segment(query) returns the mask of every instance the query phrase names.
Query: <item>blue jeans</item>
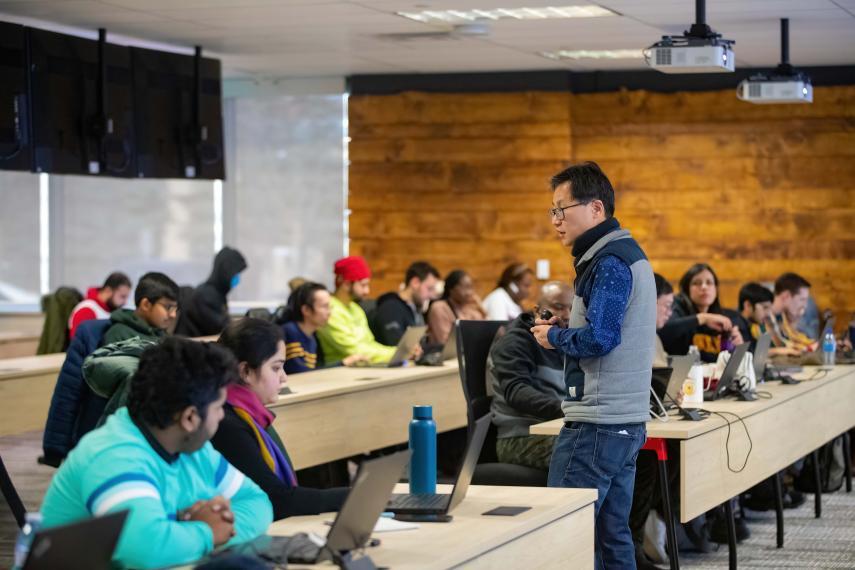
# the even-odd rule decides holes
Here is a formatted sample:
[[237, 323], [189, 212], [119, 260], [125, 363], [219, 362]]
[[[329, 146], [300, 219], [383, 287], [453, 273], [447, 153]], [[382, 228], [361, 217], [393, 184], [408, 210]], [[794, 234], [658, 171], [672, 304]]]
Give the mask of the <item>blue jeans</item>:
[[571, 427], [563, 427], [555, 443], [549, 469], [548, 487], [595, 488], [599, 492], [595, 507], [595, 567], [609, 569], [635, 569], [635, 551], [629, 526], [629, 517], [632, 501], [637, 456], [646, 439], [646, 428], [644, 423], [608, 425], [573, 422]]

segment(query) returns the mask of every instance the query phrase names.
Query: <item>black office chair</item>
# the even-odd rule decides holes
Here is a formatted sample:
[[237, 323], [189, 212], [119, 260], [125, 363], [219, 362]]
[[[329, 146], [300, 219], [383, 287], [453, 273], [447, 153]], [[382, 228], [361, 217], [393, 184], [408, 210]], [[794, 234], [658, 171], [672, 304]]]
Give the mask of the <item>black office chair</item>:
[[[494, 339], [501, 326], [505, 325], [507, 321], [458, 321], [455, 325], [457, 329], [457, 342], [459, 369], [463, 390], [467, 405], [467, 415], [469, 434], [474, 428], [475, 420], [491, 412], [491, 397], [487, 391], [487, 358]], [[472, 483], [482, 485], [519, 486], [546, 486], [548, 472], [529, 467], [506, 463], [499, 463], [496, 453], [496, 427], [491, 426], [484, 444], [473, 478]]]
[[15, 518], [19, 528], [23, 527], [25, 520], [26, 510], [21, 499], [16, 490], [6, 469], [1, 456], [0, 459], [0, 489]]

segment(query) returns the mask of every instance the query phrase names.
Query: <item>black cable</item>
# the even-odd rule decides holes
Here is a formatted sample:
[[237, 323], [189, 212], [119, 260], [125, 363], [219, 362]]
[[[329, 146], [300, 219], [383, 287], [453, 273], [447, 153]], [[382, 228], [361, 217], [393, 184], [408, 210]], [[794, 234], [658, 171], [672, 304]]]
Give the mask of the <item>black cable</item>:
[[829, 370], [825, 369], [821, 369], [814, 372], [814, 374], [806, 379], [807, 381], [818, 380], [825, 378], [828, 374]]
[[[753, 448], [753, 442], [747, 427], [742, 417], [732, 412], [721, 412], [706, 410], [708, 414], [714, 414], [722, 418], [727, 423], [727, 432], [725, 446], [728, 470], [734, 473], [741, 473], [746, 467]], [[731, 465], [729, 445], [729, 441], [731, 433], [731, 422], [725, 417], [725, 413], [731, 415], [737, 418], [743, 425], [749, 444], [749, 448], [743, 464], [739, 469], [734, 469]]]
[[773, 395], [769, 392], [766, 391], [756, 390], [755, 393], [756, 396], [761, 399], [772, 399]]

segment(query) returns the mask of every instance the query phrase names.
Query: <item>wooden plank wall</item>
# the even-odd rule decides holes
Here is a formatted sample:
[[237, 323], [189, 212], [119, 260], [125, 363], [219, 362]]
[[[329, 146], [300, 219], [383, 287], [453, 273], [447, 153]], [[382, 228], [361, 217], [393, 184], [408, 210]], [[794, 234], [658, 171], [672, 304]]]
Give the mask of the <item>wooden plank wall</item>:
[[551, 260], [553, 278], [572, 279], [569, 254], [557, 243], [545, 213], [550, 201], [548, 178], [571, 161], [597, 160], [617, 188], [617, 218], [637, 236], [657, 270], [675, 282], [694, 261], [711, 262], [722, 280], [722, 301], [735, 306], [738, 287], [747, 280], [771, 281], [782, 272], [794, 269], [812, 281], [820, 307], [836, 307], [840, 324], [848, 321], [855, 303], [855, 87], [816, 88], [814, 105], [756, 106], [738, 101], [732, 91], [665, 94], [638, 91], [575, 95], [565, 93], [461, 94], [406, 93], [388, 96], [360, 96], [350, 98], [350, 231], [352, 252], [365, 255], [375, 270], [375, 293], [395, 288], [409, 262], [424, 257], [445, 272], [459, 266], [472, 272], [482, 295], [490, 291], [505, 264], [518, 260], [533, 264], [539, 257]]

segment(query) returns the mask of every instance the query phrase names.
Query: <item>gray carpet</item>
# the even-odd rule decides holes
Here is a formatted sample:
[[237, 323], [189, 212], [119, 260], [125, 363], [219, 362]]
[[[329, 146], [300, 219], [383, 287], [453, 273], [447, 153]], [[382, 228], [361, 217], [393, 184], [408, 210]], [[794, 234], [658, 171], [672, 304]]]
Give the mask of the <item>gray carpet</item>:
[[[814, 519], [812, 495], [799, 509], [785, 511], [785, 546], [782, 550], [775, 547], [776, 528], [774, 511], [764, 512], [746, 511], [752, 536], [738, 547], [738, 566], [743, 569], [814, 568], [855, 569], [855, 492], [846, 494], [843, 490], [823, 496], [823, 515], [821, 519]], [[33, 509], [38, 507], [54, 469], [36, 464], [36, 459], [41, 452], [41, 432], [31, 432], [27, 434], [0, 438], [0, 453], [27, 508]], [[4, 502], [0, 507], [0, 568], [10, 568], [17, 529], [13, 518]], [[680, 567], [690, 569], [719, 569], [729, 567], [727, 546], [721, 546], [717, 552], [706, 554], [682, 554]]]

